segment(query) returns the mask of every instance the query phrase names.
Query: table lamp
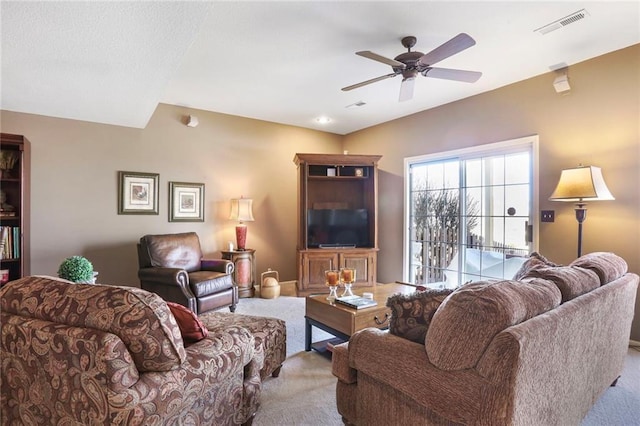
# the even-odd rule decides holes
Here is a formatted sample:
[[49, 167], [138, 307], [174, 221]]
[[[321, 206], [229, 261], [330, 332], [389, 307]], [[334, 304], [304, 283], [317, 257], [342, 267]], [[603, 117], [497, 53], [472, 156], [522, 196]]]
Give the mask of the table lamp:
[[247, 230], [247, 226], [242, 222], [255, 221], [252, 212], [252, 199], [244, 198], [242, 197], [238, 199], [231, 199], [230, 219], [238, 221], [239, 223], [236, 227], [236, 236], [237, 250], [244, 251], [246, 242]]
[[615, 199], [605, 184], [600, 167], [592, 166], [580, 166], [576, 168], [562, 170], [559, 182], [548, 200], [555, 201], [574, 202], [576, 206], [575, 210], [576, 218], [578, 225], [578, 247], [577, 254], [579, 258], [582, 252], [582, 225], [586, 218], [586, 201], [613, 200]]

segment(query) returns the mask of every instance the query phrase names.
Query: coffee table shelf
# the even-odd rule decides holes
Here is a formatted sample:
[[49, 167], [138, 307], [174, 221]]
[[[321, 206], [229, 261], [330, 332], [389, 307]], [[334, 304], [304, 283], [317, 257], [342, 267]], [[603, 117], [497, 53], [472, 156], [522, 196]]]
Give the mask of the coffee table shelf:
[[317, 349], [312, 341], [312, 327], [316, 327], [345, 341], [356, 332], [365, 328], [374, 327], [383, 329], [388, 327], [391, 311], [386, 305], [386, 301], [389, 296], [398, 293], [408, 294], [415, 292], [415, 286], [393, 283], [391, 284], [378, 284], [374, 287], [364, 287], [357, 289], [356, 294], [361, 296], [363, 292], [371, 292], [378, 305], [373, 307], [358, 310], [341, 305], [326, 300], [327, 294], [319, 294], [307, 296], [305, 300], [305, 350]]

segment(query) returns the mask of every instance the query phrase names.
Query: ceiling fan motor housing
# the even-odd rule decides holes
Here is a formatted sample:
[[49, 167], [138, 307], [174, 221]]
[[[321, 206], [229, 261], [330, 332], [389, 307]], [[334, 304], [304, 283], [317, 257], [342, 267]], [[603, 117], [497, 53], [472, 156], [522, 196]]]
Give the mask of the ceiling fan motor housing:
[[402, 53], [393, 59], [406, 65], [403, 67], [392, 67], [394, 72], [402, 74], [404, 79], [411, 78], [415, 78], [419, 73], [426, 76], [431, 67], [428, 66], [419, 62], [419, 59], [424, 56], [424, 53], [417, 51], [410, 52]]

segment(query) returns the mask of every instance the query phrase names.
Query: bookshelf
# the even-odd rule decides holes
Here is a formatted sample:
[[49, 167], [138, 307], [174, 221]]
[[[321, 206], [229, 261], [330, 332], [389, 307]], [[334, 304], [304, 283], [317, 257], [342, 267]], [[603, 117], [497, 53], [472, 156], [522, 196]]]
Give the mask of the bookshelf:
[[30, 143], [24, 136], [5, 133], [0, 133], [0, 188], [1, 192], [0, 201], [0, 270], [6, 271], [9, 281], [17, 279], [30, 274], [30, 252], [29, 248], [30, 210]]

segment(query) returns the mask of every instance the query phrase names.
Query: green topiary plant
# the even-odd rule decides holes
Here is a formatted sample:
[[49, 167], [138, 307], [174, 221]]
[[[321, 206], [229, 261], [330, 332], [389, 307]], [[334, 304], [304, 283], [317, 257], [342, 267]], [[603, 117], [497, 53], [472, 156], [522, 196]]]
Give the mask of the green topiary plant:
[[61, 278], [78, 283], [91, 283], [93, 279], [93, 266], [91, 262], [84, 257], [76, 255], [65, 259], [59, 266], [58, 275]]

